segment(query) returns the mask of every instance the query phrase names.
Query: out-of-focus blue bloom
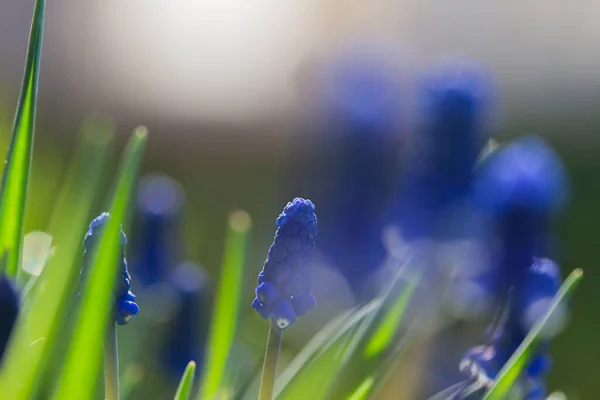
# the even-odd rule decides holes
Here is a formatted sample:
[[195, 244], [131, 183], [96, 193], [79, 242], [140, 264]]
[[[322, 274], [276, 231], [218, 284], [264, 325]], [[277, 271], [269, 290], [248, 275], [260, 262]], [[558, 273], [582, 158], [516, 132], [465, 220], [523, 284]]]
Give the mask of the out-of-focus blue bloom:
[[194, 360], [200, 370], [204, 356], [202, 352], [207, 337], [210, 311], [208, 307], [209, 299], [207, 276], [202, 266], [190, 262], [186, 262], [179, 265], [171, 276], [169, 282], [176, 290], [179, 306], [173, 320], [169, 322], [169, 330], [163, 351], [166, 363], [177, 377], [181, 375], [190, 360]]
[[0, 273], [0, 362], [1, 362], [4, 352], [10, 338], [11, 333], [15, 324], [20, 309], [19, 298], [17, 291], [12, 282], [2, 273]]
[[[441, 254], [442, 248], [451, 250], [452, 258], [460, 260], [464, 257], [456, 242], [474, 239], [477, 228], [470, 204], [470, 198], [473, 185], [474, 172], [479, 155], [489, 137], [486, 125], [492, 93], [491, 81], [484, 68], [471, 63], [464, 62], [442, 64], [423, 77], [417, 88], [417, 124], [408, 144], [401, 179], [401, 190], [397, 200], [393, 203], [388, 216], [388, 224], [396, 226], [399, 237], [393, 238], [388, 246], [391, 258], [404, 257], [411, 253], [411, 264], [427, 275], [423, 283], [429, 287], [416, 293], [426, 302], [432, 300], [431, 291], [439, 290], [440, 270], [446, 276], [456, 274], [448, 269], [458, 269], [458, 274], [471, 267], [464, 265], [445, 266], [453, 261]], [[429, 391], [437, 391], [455, 381], [458, 375], [455, 365], [463, 351], [451, 337], [460, 338], [455, 327], [450, 327], [446, 335], [442, 334], [435, 340], [427, 368], [432, 378], [419, 396], [429, 397]], [[434, 314], [426, 318], [438, 318]]]
[[[453, 64], [441, 68], [427, 78], [421, 88], [419, 106], [419, 126], [413, 140], [404, 170], [402, 193], [399, 201], [395, 203], [390, 217], [400, 228], [405, 239], [409, 241], [447, 235], [454, 236], [456, 232], [446, 232], [444, 227], [440, 227], [441, 220], [457, 202], [465, 199], [470, 194], [475, 164], [488, 136], [484, 126], [490, 101], [491, 87], [487, 76], [482, 69], [473, 65], [463, 65]], [[455, 225], [450, 231], [457, 230]]]
[[183, 195], [182, 190], [178, 182], [169, 177], [161, 175], [151, 175], [143, 178], [139, 184], [137, 203], [137, 219], [135, 235], [130, 255], [132, 270], [136, 277], [145, 285], [150, 285], [163, 281], [168, 278], [171, 270], [177, 263], [178, 247], [177, 236], [175, 232], [183, 205]]
[[526, 274], [535, 257], [547, 257], [551, 255], [549, 226], [553, 215], [562, 209], [566, 202], [568, 190], [566, 174], [559, 158], [540, 138], [527, 137], [518, 140], [491, 155], [482, 167], [474, 189], [474, 199], [476, 206], [489, 216], [494, 235], [501, 244], [501, 251], [497, 258], [497, 265], [490, 281], [490, 290], [497, 292], [500, 297], [505, 296], [509, 287], [513, 286], [518, 289], [520, 283], [525, 281]]
[[[127, 242], [126, 234], [121, 229], [120, 233], [121, 253], [119, 257], [120, 264], [118, 275], [115, 284], [115, 291], [114, 295], [115, 303], [114, 309], [115, 319], [118, 325], [124, 325], [134, 319], [139, 311], [139, 307], [135, 302], [135, 296], [131, 291], [131, 277], [128, 272], [127, 261], [125, 255], [125, 245]], [[103, 212], [91, 222], [83, 241], [84, 251], [83, 267], [81, 273], [81, 280], [84, 281], [94, 252], [98, 243], [101, 232], [105, 227], [110, 217], [109, 213]]]
[[362, 296], [364, 282], [384, 261], [386, 254], [381, 238], [384, 222], [382, 213], [390, 199], [393, 192], [400, 150], [400, 131], [401, 89], [399, 79], [388, 67], [390, 60], [384, 57], [373, 58], [361, 51], [343, 54], [326, 66], [325, 77], [318, 94], [324, 103], [320, 111], [324, 113], [324, 131], [319, 143], [329, 150], [326, 164], [321, 172], [324, 178], [320, 208], [327, 219], [320, 222], [320, 247], [322, 252], [342, 273], [358, 296]]
[[[496, 329], [490, 336], [488, 345], [478, 346], [469, 350], [464, 356], [460, 366], [461, 370], [475, 380], [491, 384], [501, 369], [524, 339], [535, 321], [543, 316], [552, 298], [559, 289], [561, 282], [558, 266], [552, 261], [548, 259], [534, 259], [533, 263], [525, 272], [527, 277], [523, 283], [512, 291], [503, 316]], [[546, 395], [544, 378], [545, 374], [551, 367], [551, 360], [547, 352], [549, 340], [544, 339], [539, 346], [538, 350], [522, 375], [519, 382], [525, 393], [525, 398], [529, 400], [544, 400]], [[537, 302], [547, 306], [535, 316], [535, 320], [531, 320], [527, 314]], [[551, 331], [544, 334], [551, 337], [557, 331], [555, 326]]]
[[315, 206], [311, 201], [300, 198], [296, 198], [288, 203], [276, 221], [277, 229], [275, 236], [262, 270], [259, 275], [256, 291], [256, 297], [251, 306], [264, 318], [270, 318], [274, 325], [282, 329], [286, 329], [300, 316], [316, 306], [316, 301], [311, 292], [311, 271], [314, 258], [315, 237], [317, 233], [317, 220], [314, 212]]
[[[494, 154], [486, 161], [478, 178], [474, 193], [476, 204], [490, 216], [496, 238], [501, 246], [501, 251], [498, 257], [498, 265], [486, 276], [489, 288], [500, 301], [508, 302], [506, 317], [493, 337], [487, 352], [491, 357], [483, 358], [481, 353], [475, 350], [468, 352], [465, 358], [471, 369], [492, 379], [525, 337], [533, 325], [547, 310], [552, 298], [561, 286], [561, 280], [558, 266], [548, 258], [551, 252], [549, 238], [549, 225], [553, 214], [562, 208], [567, 196], [567, 180], [561, 161], [541, 139], [524, 137]], [[543, 341], [529, 367], [521, 378], [527, 399], [545, 399], [544, 374], [550, 366], [549, 358], [545, 352], [551, 338], [557, 333], [562, 321], [555, 321], [555, 325], [548, 332], [544, 332]]]

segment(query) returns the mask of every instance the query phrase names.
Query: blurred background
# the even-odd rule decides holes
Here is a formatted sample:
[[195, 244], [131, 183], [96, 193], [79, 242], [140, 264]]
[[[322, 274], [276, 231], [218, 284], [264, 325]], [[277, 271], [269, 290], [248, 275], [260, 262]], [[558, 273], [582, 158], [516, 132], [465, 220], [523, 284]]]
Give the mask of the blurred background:
[[[340, 128], [322, 115], [335, 115], [339, 97], [351, 100], [352, 94], [335, 87], [338, 60], [357, 59], [380, 78], [367, 86], [383, 88], [387, 116], [381, 148], [373, 148], [385, 177], [376, 188], [366, 179], [370, 191], [384, 190], [373, 207], [389, 202], [414, 120], [415, 84], [419, 76], [442, 59], [471, 59], [486, 67], [494, 82], [492, 107], [485, 127], [500, 143], [533, 132], [550, 142], [563, 159], [571, 181], [571, 203], [558, 222], [559, 260], [564, 275], [578, 266], [587, 274], [573, 301], [569, 328], [552, 343], [554, 362], [548, 387], [566, 392], [570, 399], [589, 399], [598, 394], [595, 382], [600, 351], [594, 328], [600, 303], [597, 287], [600, 278], [595, 251], [600, 199], [600, 137], [600, 52], [599, 2], [507, 1], [482, 4], [452, 0], [429, 2], [390, 0], [359, 1], [137, 0], [54, 0], [47, 3], [35, 151], [28, 202], [26, 231], [45, 230], [59, 186], [85, 120], [100, 113], [111, 121], [118, 149], [132, 130], [141, 123], [151, 132], [129, 239], [134, 286], [140, 293], [140, 318], [120, 334], [126, 343], [137, 335], [134, 325], [151, 324], [154, 333], [138, 346], [154, 346], [156, 355], [130, 345], [121, 356], [158, 368], [144, 372], [147, 391], [170, 393], [189, 355], [201, 360], [198, 346], [179, 347], [203, 340], [210, 311], [211, 292], [219, 275], [228, 214], [241, 208], [252, 216], [253, 232], [245, 282], [247, 304], [240, 320], [243, 337], [234, 357], [241, 383], [246, 384], [249, 371], [261, 362], [267, 325], [251, 308], [256, 276], [261, 269], [275, 229], [274, 221], [285, 203], [297, 195], [313, 199], [318, 209], [335, 210], [327, 189], [341, 157], [329, 131]], [[0, 4], [0, 136], [3, 144], [7, 142], [22, 74], [33, 1], [3, 0]], [[314, 291], [321, 305], [286, 334], [285, 347], [290, 356], [335, 313], [354, 304], [365, 294], [354, 289], [352, 278], [337, 269], [324, 267]], [[175, 321], [190, 338], [173, 338], [166, 327]], [[373, 118], [367, 105], [364, 120]], [[148, 395], [135, 392], [136, 399]]]

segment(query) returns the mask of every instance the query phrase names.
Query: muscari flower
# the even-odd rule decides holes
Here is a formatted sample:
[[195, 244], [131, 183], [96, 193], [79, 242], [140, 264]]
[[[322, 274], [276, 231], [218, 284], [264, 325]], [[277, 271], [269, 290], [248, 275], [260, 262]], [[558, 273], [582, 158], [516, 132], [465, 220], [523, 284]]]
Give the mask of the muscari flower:
[[[136, 298], [131, 290], [131, 277], [128, 271], [127, 262], [125, 255], [125, 245], [127, 242], [126, 234], [121, 229], [120, 233], [121, 253], [119, 258], [120, 262], [119, 272], [115, 283], [114, 300], [115, 300], [114, 307], [115, 320], [118, 325], [124, 325], [134, 319], [139, 311], [139, 307], [135, 302]], [[83, 268], [81, 272], [81, 280], [84, 280], [92, 256], [100, 236], [100, 232], [106, 225], [110, 217], [109, 213], [103, 212], [91, 222], [83, 242], [84, 248], [84, 255]]]
[[169, 331], [166, 336], [163, 351], [163, 358], [170, 370], [179, 378], [190, 360], [194, 360], [197, 365], [197, 373], [201, 370], [204, 357], [202, 344], [206, 342], [208, 333], [210, 310], [207, 310], [210, 301], [209, 284], [208, 278], [203, 267], [191, 262], [185, 262], [176, 267], [168, 282], [175, 291], [178, 305], [175, 316], [169, 323]]
[[[558, 266], [548, 258], [550, 251], [549, 227], [552, 215], [565, 205], [567, 189], [566, 177], [560, 158], [540, 139], [532, 137], [521, 139], [492, 155], [483, 168], [476, 187], [475, 196], [477, 204], [491, 216], [497, 236], [501, 243], [502, 252], [499, 256], [498, 266], [487, 275], [480, 278], [505, 306], [506, 311], [498, 329], [489, 337], [490, 344], [472, 349], [463, 357], [462, 366], [474, 379], [491, 382], [504, 364], [523, 340], [533, 325], [547, 310], [551, 300], [562, 284]], [[555, 321], [555, 326], [544, 334], [541, 344], [521, 379], [526, 399], [536, 400], [545, 398], [544, 375], [551, 365], [546, 351], [551, 338], [558, 332], [562, 321]]]
[[457, 223], [449, 227], [440, 227], [441, 222], [448, 212], [457, 212], [453, 207], [468, 196], [472, 187], [473, 173], [478, 157], [488, 138], [487, 132], [484, 128], [491, 94], [489, 79], [482, 69], [474, 65], [449, 64], [437, 70], [425, 79], [420, 89], [419, 114], [419, 125], [411, 143], [402, 178], [402, 192], [399, 200], [395, 202], [390, 214], [390, 221], [398, 225], [405, 240], [411, 241], [429, 238], [436, 236], [451, 237], [456, 236]]
[[20, 306], [18, 293], [12, 282], [2, 273], [0, 273], [0, 363], [9, 340], [18, 315]]
[[292, 202], [288, 203], [276, 221], [277, 228], [273, 243], [270, 248], [262, 270], [259, 274], [256, 296], [251, 306], [265, 319], [270, 318], [273, 324], [280, 329], [285, 329], [295, 322], [297, 318], [316, 306], [316, 301], [311, 292], [311, 284], [310, 275], [314, 257], [315, 237], [317, 233], [317, 220], [314, 212], [315, 206], [311, 201], [296, 197]]
[[[439, 291], [440, 270], [446, 280], [448, 259], [441, 254], [444, 248], [456, 253], [456, 258], [463, 257], [457, 243], [464, 241], [476, 243], [476, 236], [473, 232], [477, 229], [470, 205], [470, 199], [477, 160], [489, 137], [489, 133], [486, 126], [492, 94], [491, 79], [482, 67], [467, 62], [454, 62], [437, 66], [423, 77], [418, 87], [417, 122], [414, 133], [407, 144], [407, 152], [400, 181], [401, 189], [398, 199], [393, 203], [388, 215], [389, 224], [397, 228], [388, 230], [390, 237], [385, 237], [391, 260], [400, 256], [402, 264], [407, 254], [412, 254], [412, 263], [408, 266], [418, 268], [420, 273], [425, 272], [427, 278], [423, 280], [423, 288], [416, 295], [422, 297], [421, 307], [432, 299], [431, 290]], [[463, 352], [455, 342], [465, 335], [461, 327], [451, 326], [435, 338], [427, 364], [427, 369], [433, 378], [420, 390], [425, 392], [436, 391], [457, 379], [456, 362]], [[463, 271], [470, 266], [460, 264], [455, 267]], [[438, 315], [429, 315], [428, 319], [437, 320]], [[424, 397], [428, 397], [429, 393], [420, 393]]]
[[400, 84], [396, 74], [386, 67], [390, 60], [385, 58], [375, 58], [360, 52], [350, 52], [336, 59], [328, 67], [325, 82], [320, 88], [320, 97], [326, 102], [322, 107], [325, 111], [325, 131], [321, 140], [328, 143], [329, 153], [326, 167], [322, 172], [327, 177], [322, 192], [321, 209], [328, 217], [320, 226], [320, 247], [323, 253], [340, 271], [358, 296], [362, 296], [365, 279], [379, 268], [385, 259], [386, 252], [381, 239], [381, 233], [384, 226], [383, 210], [393, 192], [393, 182], [397, 170], [399, 147]]
[[144, 285], [156, 284], [167, 279], [170, 272], [177, 264], [178, 246], [176, 231], [183, 204], [183, 192], [178, 182], [168, 176], [158, 175], [150, 175], [143, 178], [139, 185], [137, 201], [137, 227], [135, 239], [131, 244], [130, 257], [132, 270]]

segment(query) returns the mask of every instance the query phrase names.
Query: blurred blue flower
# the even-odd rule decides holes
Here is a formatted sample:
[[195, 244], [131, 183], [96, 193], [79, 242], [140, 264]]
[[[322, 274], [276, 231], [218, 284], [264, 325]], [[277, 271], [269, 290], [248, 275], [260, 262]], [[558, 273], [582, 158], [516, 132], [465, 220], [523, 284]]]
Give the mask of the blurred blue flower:
[[[116, 323], [119, 325], [124, 325], [134, 319], [139, 311], [139, 308], [135, 301], [136, 297], [131, 291], [131, 277], [128, 272], [127, 261], [125, 255], [125, 245], [127, 242], [126, 234], [121, 229], [120, 233], [121, 253], [119, 257], [120, 266], [115, 286], [114, 298], [115, 300], [114, 310]], [[103, 212], [90, 223], [89, 228], [84, 238], [83, 244], [84, 248], [83, 267], [81, 273], [81, 282], [85, 280], [87, 271], [98, 242], [102, 231], [105, 227], [110, 217], [109, 213]]]
[[352, 51], [336, 58], [326, 68], [326, 77], [320, 88], [320, 97], [324, 102], [322, 109], [325, 125], [320, 144], [329, 150], [326, 164], [319, 173], [325, 178], [319, 203], [323, 214], [328, 218], [320, 223], [320, 250], [344, 276], [358, 297], [363, 297], [365, 280], [383, 264], [386, 254], [381, 238], [384, 221], [382, 213], [392, 196], [400, 149], [400, 129], [401, 89], [397, 73], [388, 69], [391, 59], [384, 57], [373, 57], [362, 52]]
[[[478, 157], [488, 138], [485, 126], [485, 122], [490, 101], [491, 89], [489, 78], [483, 69], [477, 66], [466, 64], [446, 64], [426, 78], [420, 88], [419, 107], [419, 125], [408, 155], [404, 169], [401, 197], [394, 204], [390, 217], [400, 228], [404, 239], [411, 241], [447, 235], [453, 236], [456, 232], [445, 232], [440, 223], [452, 207], [469, 196], [472, 185], [473, 173]], [[455, 231], [459, 228], [455, 224], [449, 228]]]
[[0, 363], [9, 340], [19, 312], [20, 306], [18, 293], [14, 285], [4, 274], [0, 272]]
[[[548, 258], [552, 252], [549, 230], [552, 216], [564, 206], [567, 196], [567, 179], [560, 158], [540, 139], [531, 137], [520, 139], [491, 155], [482, 167], [474, 191], [475, 204], [489, 215], [495, 238], [501, 246], [501, 251], [497, 258], [497, 264], [483, 279], [500, 303], [507, 303], [505, 316], [485, 352], [475, 349], [468, 352], [464, 359], [471, 371], [493, 380], [499, 370], [520, 344], [535, 322], [545, 314], [552, 299], [561, 285], [559, 267]], [[550, 366], [546, 350], [550, 340], [562, 326], [565, 316], [559, 316], [550, 329], [544, 333], [542, 342], [522, 380], [527, 399], [545, 399], [544, 374]]]
[[149, 285], [163, 281], [167, 279], [172, 269], [177, 264], [178, 246], [177, 236], [175, 232], [183, 206], [183, 192], [178, 182], [168, 176], [158, 175], [150, 175], [143, 178], [139, 185], [138, 191], [135, 233], [130, 253], [132, 271], [142, 284]]
[[[532, 265], [525, 271], [525, 280], [518, 286], [513, 289], [505, 307], [504, 313], [495, 330], [489, 333], [489, 344], [475, 347], [469, 350], [461, 361], [460, 370], [474, 380], [487, 383], [484, 389], [492, 383], [501, 369], [522, 342], [537, 319], [541, 318], [546, 311], [551, 300], [562, 284], [557, 264], [549, 259], [541, 259], [535, 258]], [[536, 352], [520, 378], [519, 383], [526, 399], [531, 400], [544, 400], [546, 396], [544, 376], [551, 366], [551, 359], [547, 352], [549, 344], [549, 338], [556, 333], [564, 321], [564, 316], [559, 316], [559, 321], [555, 321], [548, 331], [544, 332]], [[533, 309], [535, 313], [532, 320], [530, 313]], [[537, 303], [546, 307], [536, 308]]]
[[544, 141], [534, 137], [525, 137], [510, 144], [490, 156], [482, 166], [474, 188], [474, 201], [477, 207], [489, 216], [493, 233], [501, 245], [501, 252], [497, 256], [497, 263], [488, 282], [491, 290], [501, 297], [505, 296], [509, 287], [518, 288], [520, 283], [525, 281], [525, 275], [533, 261], [534, 257], [551, 257], [551, 248], [550, 225], [553, 215], [562, 209], [566, 202], [568, 190], [567, 177], [560, 159]]
[[164, 358], [169, 368], [178, 379], [191, 359], [197, 363], [197, 373], [201, 372], [204, 358], [203, 349], [207, 338], [210, 312], [209, 305], [210, 301], [208, 279], [203, 267], [190, 262], [184, 262], [175, 269], [168, 282], [173, 286], [177, 294], [178, 306], [176, 314], [169, 324], [169, 328], [163, 350]]
[[270, 318], [273, 324], [281, 329], [285, 329], [295, 322], [298, 317], [303, 315], [309, 310], [315, 307], [316, 301], [311, 292], [311, 271], [314, 258], [315, 237], [317, 233], [317, 220], [314, 212], [315, 206], [311, 201], [296, 197], [292, 202], [288, 203], [276, 221], [277, 229], [275, 236], [262, 270], [259, 275], [255, 298], [252, 305], [263, 318]]

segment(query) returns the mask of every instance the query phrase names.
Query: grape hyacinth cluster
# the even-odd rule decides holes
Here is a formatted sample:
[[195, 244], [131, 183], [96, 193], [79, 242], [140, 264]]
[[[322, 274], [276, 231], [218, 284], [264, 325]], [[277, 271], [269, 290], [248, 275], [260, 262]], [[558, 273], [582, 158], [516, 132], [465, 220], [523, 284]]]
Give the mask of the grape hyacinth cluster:
[[321, 168], [322, 176], [327, 178], [321, 190], [323, 194], [319, 203], [322, 214], [329, 216], [319, 224], [320, 250], [343, 275], [359, 300], [369, 299], [373, 294], [366, 282], [383, 264], [386, 254], [381, 238], [381, 232], [385, 224], [383, 212], [393, 193], [400, 149], [400, 114], [402, 89], [397, 74], [389, 68], [390, 58], [369, 54], [353, 49], [338, 56], [325, 69], [328, 77], [319, 88], [319, 96], [325, 103], [321, 108], [326, 110], [325, 126], [321, 141], [330, 149], [325, 163]]
[[412, 138], [402, 180], [402, 192], [390, 211], [390, 220], [397, 223], [405, 240], [412, 241], [435, 237], [444, 239], [453, 238], [462, 233], [456, 230], [462, 224], [445, 224], [447, 214], [456, 214], [462, 211], [456, 209], [457, 204], [463, 202], [470, 194], [475, 166], [479, 155], [489, 136], [485, 129], [491, 93], [489, 78], [479, 66], [466, 63], [448, 63], [436, 69], [426, 77], [420, 87], [419, 106], [419, 119], [416, 135]]
[[[121, 246], [119, 259], [120, 263], [119, 272], [115, 284], [114, 301], [114, 313], [116, 323], [121, 326], [125, 325], [137, 316], [140, 307], [135, 302], [136, 298], [131, 290], [131, 277], [128, 271], [127, 261], [125, 255], [125, 247], [127, 240], [125, 233], [121, 229], [120, 234], [120, 242]], [[98, 243], [101, 231], [105, 228], [110, 216], [108, 212], [103, 212], [91, 222], [83, 242], [84, 250], [84, 255], [83, 268], [81, 274], [81, 280], [84, 280], [92, 257]]]
[[[490, 105], [493, 92], [490, 78], [484, 69], [475, 63], [454, 61], [435, 66], [422, 77], [418, 85], [417, 110], [417, 119], [414, 133], [407, 142], [408, 150], [400, 180], [400, 193], [388, 212], [389, 227], [384, 236], [392, 267], [391, 276], [396, 275], [398, 266], [404, 265], [409, 254], [412, 261], [404, 271], [427, 275], [423, 280], [425, 288], [416, 293], [420, 300], [414, 302], [421, 309], [430, 309], [428, 319], [435, 324], [441, 319], [437, 314], [441, 307], [445, 311], [461, 300], [456, 297], [440, 306], [431, 292], [439, 292], [449, 273], [446, 265], [451, 264], [450, 257], [442, 254], [445, 249], [461, 257], [456, 268], [463, 271], [469, 267], [464, 261], [458, 243], [479, 243], [470, 202], [477, 160], [489, 137], [487, 126]], [[432, 340], [432, 351], [427, 355], [426, 367], [432, 377], [421, 389], [420, 396], [427, 397], [454, 382], [461, 377], [456, 365], [464, 350], [455, 344], [465, 336], [463, 327], [449, 326]]]
[[[545, 311], [545, 307], [535, 311], [536, 307], [547, 306], [560, 287], [561, 283], [560, 272], [557, 264], [549, 259], [539, 259], [535, 258], [533, 264], [526, 270], [526, 277], [521, 287], [521, 293], [511, 292], [501, 316], [495, 327], [491, 325], [488, 329], [488, 344], [473, 347], [466, 352], [458, 368], [470, 378], [472, 383], [469, 388], [472, 397], [479, 395], [493, 384], [495, 378], [501, 369], [524, 339], [531, 327], [526, 314], [534, 311], [537, 317], [541, 317], [540, 313]], [[527, 400], [542, 400], [546, 398], [544, 376], [551, 367], [551, 359], [547, 352], [549, 344], [549, 337], [545, 337], [541, 342], [536, 353], [525, 370], [519, 382], [523, 397]], [[555, 333], [558, 327], [554, 325], [546, 335], [550, 336]]]
[[[500, 304], [504, 304], [505, 312], [497, 330], [488, 338], [490, 345], [479, 346], [467, 352], [461, 363], [462, 369], [479, 383], [492, 382], [500, 369], [517, 348], [537, 320], [544, 315], [562, 282], [557, 264], [550, 259], [551, 242], [549, 231], [552, 215], [561, 209], [566, 199], [566, 176], [560, 159], [541, 139], [529, 137], [518, 140], [493, 154], [485, 164], [477, 182], [475, 193], [476, 203], [491, 216], [495, 237], [501, 244], [502, 251], [498, 256], [498, 265], [487, 274], [478, 278], [495, 296]], [[543, 335], [542, 342], [528, 367], [521, 378], [525, 399], [536, 400], [545, 398], [544, 375], [551, 365], [546, 351], [550, 340], [561, 328], [565, 318], [558, 313], [558, 317]]]
[[207, 306], [210, 302], [210, 282], [203, 266], [188, 261], [184, 261], [180, 228], [182, 215], [186, 197], [180, 182], [167, 175], [161, 174], [150, 174], [143, 177], [138, 185], [134, 232], [129, 249], [130, 267], [141, 287], [141, 294], [148, 303], [171, 304], [170, 308], [152, 307], [146, 316], [156, 324], [162, 324], [161, 329], [165, 329], [164, 340], [161, 344], [161, 363], [175, 378], [181, 376], [190, 360], [196, 361], [197, 371], [201, 371], [209, 325]]
[[274, 326], [282, 330], [286, 329], [295, 322], [297, 318], [316, 306], [316, 300], [311, 292], [311, 283], [310, 276], [314, 257], [315, 237], [317, 233], [317, 219], [314, 212], [315, 206], [311, 201], [296, 197], [292, 202], [289, 202], [276, 220], [277, 230], [262, 270], [259, 274], [256, 296], [251, 306], [265, 319], [270, 318]]

